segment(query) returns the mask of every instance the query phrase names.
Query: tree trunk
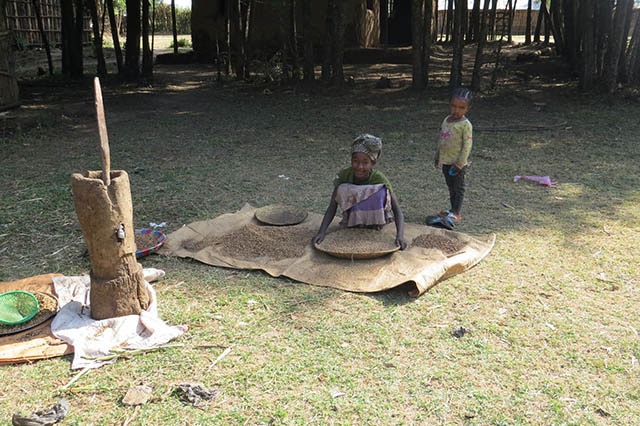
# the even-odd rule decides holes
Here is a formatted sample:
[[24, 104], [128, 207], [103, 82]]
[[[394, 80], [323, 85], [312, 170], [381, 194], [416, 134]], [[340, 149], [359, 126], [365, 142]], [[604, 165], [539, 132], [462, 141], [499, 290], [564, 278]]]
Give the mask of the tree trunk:
[[634, 4], [633, 0], [626, 2], [626, 10], [624, 14], [624, 18], [623, 40], [621, 50], [621, 57], [619, 61], [619, 69], [618, 73], [620, 82], [624, 84], [628, 83], [629, 79], [629, 67], [628, 69], [629, 61], [627, 55], [628, 53], [630, 55], [628, 42], [629, 38], [633, 14]]
[[146, 288], [141, 266], [136, 260], [136, 249], [131, 197], [128, 176], [125, 171], [110, 171], [110, 182], [107, 186], [103, 180], [101, 171], [90, 171], [84, 174], [74, 173], [71, 178], [71, 182], [74, 205], [87, 246], [92, 268], [90, 275], [91, 285], [90, 297], [91, 317], [97, 320], [141, 313], [150, 306], [150, 297]]
[[565, 43], [565, 37], [563, 24], [564, 20], [562, 16], [562, 4], [563, 0], [555, 0], [550, 3], [551, 7], [549, 11], [551, 33], [553, 34], [554, 42], [557, 51], [561, 53], [563, 56], [567, 57], [567, 47]]
[[423, 64], [424, 46], [423, 42], [424, 38], [424, 20], [425, 0], [412, 0], [412, 87], [417, 90], [423, 90], [426, 84], [424, 75]]
[[141, 21], [142, 27], [142, 77], [149, 83], [153, 77], [153, 54], [149, 44], [150, 34], [150, 25], [149, 0], [142, 0], [142, 17]]
[[633, 0], [618, 0], [615, 12], [613, 24], [613, 31], [610, 37], [605, 58], [605, 64], [603, 76], [606, 91], [611, 94], [616, 90], [619, 81], [618, 74], [620, 57], [626, 46], [625, 19], [625, 15], [629, 13], [629, 9], [633, 6]]
[[303, 43], [303, 54], [304, 58], [303, 69], [303, 81], [308, 85], [315, 81], [315, 66], [314, 49], [312, 33], [312, 11], [311, 0], [301, 0], [302, 5], [303, 27], [302, 31]]
[[542, 29], [542, 26], [544, 22], [543, 20], [545, 13], [546, 7], [546, 3], [543, 1], [540, 6], [538, 13], [536, 25], [534, 31], [533, 41], [536, 43], [539, 43], [541, 39], [540, 37]]
[[0, 0], [0, 111], [15, 107], [19, 105], [19, 87], [14, 72], [14, 56], [12, 46], [13, 37], [7, 27], [6, 22], [6, 0]]
[[232, 71], [232, 53], [231, 38], [232, 24], [231, 22], [232, 18], [232, 14], [231, 10], [232, 6], [232, 0], [222, 0], [226, 2], [225, 9], [225, 48], [227, 55], [226, 64], [226, 74], [227, 76], [231, 75]]
[[389, 0], [380, 0], [380, 41], [382, 45], [388, 44], [389, 38], [389, 32], [388, 34], [389, 27], [388, 4]]
[[462, 80], [463, 52], [464, 46], [463, 22], [465, 9], [462, 5], [462, 2], [467, 0], [456, 0], [452, 35], [453, 54], [450, 75], [449, 86], [453, 88], [461, 86]]
[[325, 48], [322, 69], [322, 80], [341, 87], [344, 82], [343, 58], [344, 52], [344, 11], [345, 5], [343, 1], [339, 0], [328, 0], [327, 5], [326, 30]]
[[177, 28], [176, 17], [175, 0], [171, 0], [171, 10], [172, 24], [173, 46], [173, 53], [177, 55], [178, 53], [178, 47]]
[[343, 66], [344, 54], [345, 16], [345, 9], [346, 5], [344, 1], [338, 1], [336, 4], [334, 20], [335, 29], [334, 36], [334, 43], [332, 63], [333, 74], [331, 81], [333, 85], [340, 86], [344, 85], [344, 70]]
[[126, 6], [127, 16], [126, 31], [125, 70], [125, 78], [130, 81], [137, 81], [140, 74], [140, 48], [141, 26], [141, 0], [126, 0]]
[[628, 78], [629, 82], [635, 85], [640, 84], [640, 19], [635, 20], [635, 25], [633, 33], [628, 51], [629, 51], [628, 72]]
[[105, 0], [105, 4], [109, 18], [110, 25], [115, 54], [118, 73], [120, 75], [123, 71], [123, 63], [122, 52], [119, 39], [119, 29], [116, 20], [115, 12], [114, 7], [113, 0]]
[[478, 41], [480, 24], [480, 4], [481, 0], [474, 0], [470, 17], [467, 34], [467, 40], [469, 43]]
[[489, 31], [488, 33], [491, 40], [495, 40], [496, 38], [496, 27], [497, 5], [497, 0], [492, 0], [492, 3], [490, 16], [489, 23], [488, 27]]
[[527, 9], [526, 21], [525, 28], [525, 40], [524, 44], [526, 45], [530, 45], [531, 44], [531, 40], [532, 18], [532, 6], [533, 0], [528, 0]]
[[472, 78], [471, 89], [474, 91], [479, 91], [481, 87], [482, 71], [482, 66], [484, 62], [484, 48], [486, 44], [487, 30], [487, 21], [489, 17], [489, 5], [491, 0], [485, 0], [481, 17], [476, 51]]
[[38, 28], [42, 39], [42, 43], [46, 53], [49, 71], [49, 75], [53, 75], [54, 71], [50, 47], [46, 31], [44, 29], [40, 8], [37, 0], [33, 0], [32, 2], [34, 10], [36, 17]]
[[508, 0], [507, 5], [507, 39], [508, 43], [512, 43], [513, 39], [512, 32], [512, 26], [517, 0]]
[[83, 9], [81, 0], [61, 0], [61, 27], [62, 49], [62, 73], [72, 78], [81, 78], [83, 74], [82, 26]]
[[296, 0], [291, 0], [290, 9], [290, 35], [292, 78], [297, 82], [300, 78], [300, 73], [298, 45], [298, 32], [296, 16], [297, 4]]
[[88, 0], [87, 3], [90, 13], [92, 23], [93, 37], [93, 41], [97, 63], [97, 76], [105, 76], [107, 72], [103, 49], [103, 45], [102, 34], [101, 36], [96, 0]]
[[575, 2], [563, 1], [563, 24], [565, 37], [566, 53], [567, 60], [573, 72], [579, 68], [578, 58], [581, 47], [580, 38], [577, 33], [578, 31], [578, 10]]
[[455, 20], [454, 15], [454, 4], [458, 5], [457, 4], [457, 0], [448, 0], [448, 2], [445, 23], [446, 21], [445, 30], [445, 34], [444, 41], [448, 43], [451, 39], [451, 36], [453, 31], [454, 21]]
[[432, 27], [434, 0], [412, 0], [412, 70], [412, 87], [417, 90], [422, 90], [428, 86], [429, 68], [432, 38]]
[[605, 53], [606, 55], [609, 40], [613, 31], [613, 18], [614, 10], [612, 1], [600, 1], [596, 3], [596, 14], [595, 18], [597, 31], [596, 34], [596, 59], [597, 75], [602, 78], [605, 66]]
[[423, 35], [423, 47], [422, 66], [424, 78], [424, 86], [427, 87], [429, 82], [430, 68], [430, 62], [432, 50], [434, 26], [434, 9], [437, 14], [437, 0], [426, 0], [424, 12]]
[[594, 0], [583, 0], [580, 5], [579, 18], [581, 33], [582, 46], [580, 66], [578, 70], [578, 76], [579, 88], [584, 91], [590, 90], [594, 84], [594, 79], [597, 70], [596, 65], [596, 48], [595, 25], [595, 17]]

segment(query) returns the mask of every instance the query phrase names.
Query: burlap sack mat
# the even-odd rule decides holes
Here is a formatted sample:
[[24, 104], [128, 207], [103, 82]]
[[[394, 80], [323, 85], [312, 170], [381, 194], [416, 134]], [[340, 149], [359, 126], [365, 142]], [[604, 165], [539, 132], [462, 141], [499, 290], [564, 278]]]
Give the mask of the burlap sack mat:
[[[61, 356], [66, 354], [73, 353], [74, 350], [72, 346], [57, 338], [51, 332], [51, 323], [54, 318], [50, 318], [32, 328], [13, 334], [4, 335], [0, 337], [0, 365], [34, 361], [35, 360]], [[53, 278], [62, 274], [45, 274], [14, 281], [0, 283], [0, 293], [13, 290], [22, 290], [34, 292], [41, 292], [55, 294], [53, 282]]]
[[[158, 254], [194, 259], [206, 264], [227, 268], [263, 270], [273, 277], [284, 276], [304, 283], [356, 292], [376, 292], [386, 290], [407, 283], [414, 287], [409, 292], [415, 296], [420, 295], [445, 278], [468, 270], [489, 254], [495, 242], [495, 234], [476, 236], [410, 223], [405, 224], [405, 237], [409, 248], [379, 258], [354, 260], [339, 258], [326, 254], [314, 248], [311, 240], [320, 226], [322, 215], [311, 212], [301, 224], [283, 227], [262, 225], [254, 217], [255, 208], [247, 204], [239, 212], [222, 215], [213, 219], [191, 223], [168, 235], [167, 240]], [[455, 253], [446, 253], [441, 250], [418, 246], [416, 238], [431, 234], [443, 235], [456, 242], [459, 248]], [[382, 231], [395, 235], [395, 226], [391, 224], [384, 227]], [[339, 217], [330, 225], [329, 232], [338, 229]], [[276, 246], [288, 241], [289, 250], [284, 252]], [[247, 230], [264, 231], [265, 235], [253, 232]], [[246, 237], [247, 241], [238, 241]]]

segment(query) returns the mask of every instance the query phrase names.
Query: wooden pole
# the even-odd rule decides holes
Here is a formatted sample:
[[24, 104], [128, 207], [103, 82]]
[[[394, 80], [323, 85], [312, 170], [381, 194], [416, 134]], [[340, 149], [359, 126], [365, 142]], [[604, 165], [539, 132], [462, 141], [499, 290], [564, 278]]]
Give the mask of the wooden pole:
[[102, 178], [104, 183], [107, 188], [110, 184], [110, 152], [107, 129], [104, 111], [101, 87], [99, 77], [94, 77], [94, 87], [96, 111], [97, 117], [100, 142], [102, 165]]

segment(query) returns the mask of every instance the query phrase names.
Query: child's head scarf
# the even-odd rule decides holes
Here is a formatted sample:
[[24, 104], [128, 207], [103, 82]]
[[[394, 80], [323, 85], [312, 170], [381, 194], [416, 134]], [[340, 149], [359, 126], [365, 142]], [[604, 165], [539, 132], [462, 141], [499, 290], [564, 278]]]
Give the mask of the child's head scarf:
[[370, 134], [365, 133], [359, 135], [353, 140], [352, 145], [352, 154], [360, 152], [367, 154], [373, 162], [377, 161], [381, 153], [382, 143], [382, 139]]

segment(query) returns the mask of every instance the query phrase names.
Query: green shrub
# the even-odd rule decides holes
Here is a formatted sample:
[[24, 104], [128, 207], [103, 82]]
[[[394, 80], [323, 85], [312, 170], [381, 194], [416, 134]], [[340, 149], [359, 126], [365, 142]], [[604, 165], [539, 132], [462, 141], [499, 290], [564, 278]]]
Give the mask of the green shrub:
[[[178, 39], [177, 42], [179, 48], [183, 48], [192, 47], [191, 44], [191, 43], [188, 39], [182, 38], [180, 39]], [[174, 48], [174, 42], [172, 41], [170, 45], [170, 48]]]

